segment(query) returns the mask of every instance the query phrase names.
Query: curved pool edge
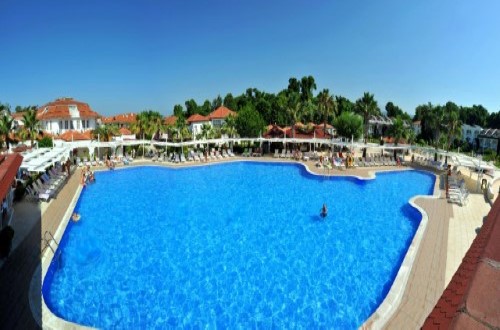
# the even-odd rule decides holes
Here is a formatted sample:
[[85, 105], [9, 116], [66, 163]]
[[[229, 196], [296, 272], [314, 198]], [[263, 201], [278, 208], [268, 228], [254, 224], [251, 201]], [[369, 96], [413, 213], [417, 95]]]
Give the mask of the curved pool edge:
[[[41, 320], [42, 329], [93, 329], [93, 328], [84, 326], [76, 323], [70, 322], [54, 314], [47, 305], [43, 295], [42, 290], [38, 291], [37, 285], [30, 289], [30, 306], [32, 309], [32, 314], [39, 325]], [[63, 219], [55, 232], [54, 237], [57, 242], [60, 242], [66, 230], [70, 220], [72, 212], [75, 207], [82, 192], [83, 186], [79, 185], [64, 215]], [[41, 279], [37, 279], [33, 278], [33, 281], [42, 280], [40, 281], [42, 289], [48, 271], [54, 256], [54, 255], [50, 249], [46, 249], [41, 258]], [[33, 294], [41, 295], [41, 315], [35, 315], [32, 305], [32, 300]], [[40, 272], [36, 271], [34, 276], [37, 276]]]
[[[375, 311], [358, 329], [383, 329], [387, 323], [395, 313], [399, 307], [408, 283], [409, 277], [426, 230], [429, 218], [426, 211], [414, 202], [418, 199], [437, 199], [441, 197], [435, 190], [433, 195], [418, 195], [413, 197], [409, 200], [409, 204], [416, 209], [423, 215], [419, 225], [401, 265], [391, 287], [385, 298]], [[430, 173], [432, 172], [424, 171]], [[435, 183], [436, 186], [437, 179]]]
[[[310, 170], [308, 165], [302, 162], [262, 159], [235, 159], [221, 162], [217, 162], [188, 164], [181, 166], [172, 165], [167, 163], [153, 163], [141, 162], [117, 168], [114, 170], [120, 170], [132, 167], [166, 167], [172, 169], [179, 169], [189, 167], [194, 167], [216, 165], [237, 162], [277, 163], [303, 166], [306, 171], [313, 176], [344, 177], [349, 177], [361, 180], [372, 180], [376, 178], [377, 173], [383, 173], [405, 171], [410, 170], [421, 171], [433, 175], [436, 179], [434, 185], [433, 195], [419, 195], [412, 197], [408, 203], [422, 214], [422, 219], [416, 232], [390, 289], [383, 301], [369, 317], [360, 327], [360, 329], [382, 329], [384, 326], [394, 314], [399, 306], [406, 288], [412, 268], [428, 223], [428, 216], [426, 211], [415, 203], [415, 200], [419, 198], [436, 199], [440, 197], [436, 191], [437, 175], [429, 171], [407, 167], [383, 170], [376, 169], [368, 172], [369, 177], [362, 177], [357, 175], [345, 174], [340, 176], [328, 174], [328, 175], [317, 173]], [[33, 316], [37, 322], [41, 321], [44, 329], [95, 329], [95, 328], [68, 321], [54, 314], [46, 304], [42, 292], [35, 289], [38, 292], [31, 292], [33, 288], [30, 288], [30, 308], [32, 305], [32, 294], [41, 294], [41, 310], [42, 314], [41, 318], [35, 314], [32, 307], [32, 311]], [[80, 184], [74, 195], [54, 236], [57, 242], [60, 242], [65, 232], [73, 210], [76, 206], [82, 192], [83, 188]], [[41, 277], [41, 281], [42, 287], [54, 255], [48, 248], [42, 256], [41, 263], [42, 270]], [[93, 171], [107, 171], [107, 168], [98, 168]], [[32, 281], [37, 280], [33, 277]]]

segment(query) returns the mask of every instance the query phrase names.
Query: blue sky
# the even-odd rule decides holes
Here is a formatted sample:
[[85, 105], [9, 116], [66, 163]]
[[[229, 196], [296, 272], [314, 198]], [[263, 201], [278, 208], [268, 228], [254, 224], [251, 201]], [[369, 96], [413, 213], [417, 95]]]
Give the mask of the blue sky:
[[342, 95], [354, 101], [366, 91], [374, 93], [381, 109], [390, 100], [412, 114], [417, 105], [429, 102], [443, 104], [449, 100], [461, 105], [483, 104], [490, 112], [500, 111], [500, 23], [497, 16], [500, 11], [500, 1], [494, 0], [477, 2], [460, 0], [381, 1], [242, 1], [180, 1], [110, 1], [92, 0], [78, 1], [58, 0], [44, 1], [0, 0], [0, 102], [15, 105], [41, 105], [58, 97], [69, 96], [89, 103], [94, 110], [104, 115], [153, 109], [166, 115], [171, 113], [174, 105], [193, 98], [199, 103], [230, 92], [237, 95], [252, 87], [274, 93], [286, 88], [290, 77], [314, 76], [319, 90], [327, 88], [335, 95]]

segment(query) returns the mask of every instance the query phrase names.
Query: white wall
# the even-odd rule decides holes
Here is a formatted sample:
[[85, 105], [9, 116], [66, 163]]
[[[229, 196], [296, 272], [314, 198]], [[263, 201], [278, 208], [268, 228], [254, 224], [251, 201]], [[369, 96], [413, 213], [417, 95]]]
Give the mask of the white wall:
[[[65, 132], [69, 130], [73, 130], [82, 131], [92, 130], [96, 128], [96, 120], [92, 118], [93, 119], [88, 119], [74, 118], [70, 119], [66, 118], [57, 118], [59, 119], [41, 120], [41, 125], [42, 129], [47, 131], [53, 134], [60, 134]], [[85, 124], [81, 123], [85, 120]]]

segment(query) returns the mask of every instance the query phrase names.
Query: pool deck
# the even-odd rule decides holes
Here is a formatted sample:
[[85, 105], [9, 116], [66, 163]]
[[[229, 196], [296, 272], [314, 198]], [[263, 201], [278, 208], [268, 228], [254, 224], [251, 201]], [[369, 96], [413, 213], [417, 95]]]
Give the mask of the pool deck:
[[[483, 217], [490, 211], [490, 205], [481, 194], [470, 193], [468, 205], [462, 207], [448, 202], [444, 196], [442, 175], [438, 174], [435, 189], [436, 198], [416, 198], [416, 204], [425, 210], [428, 215], [428, 222], [422, 237], [421, 244], [415, 254], [415, 260], [408, 277], [408, 281], [401, 298], [401, 303], [384, 323], [383, 328], [394, 329], [404, 328], [413, 329], [420, 328], [427, 316], [435, 305], [460, 263], [476, 234], [476, 228], [481, 226]], [[32, 279], [34, 277], [34, 293], [41, 291], [41, 279], [40, 257], [43, 246], [39, 241], [47, 230], [55, 235], [60, 225], [68, 222], [68, 206], [74, 203], [75, 196], [80, 190], [79, 179], [81, 169], [77, 169], [56, 197], [48, 203], [32, 203], [24, 201], [16, 204], [13, 223], [16, 235], [10, 257], [4, 262], [0, 262], [0, 324], [2, 328], [17, 329], [30, 329], [39, 327], [33, 317], [31, 309], [38, 315], [42, 315], [41, 301], [32, 298], [32, 308], [28, 296]], [[369, 178], [377, 171], [396, 170], [405, 170], [410, 167], [387, 166], [338, 170], [326, 170], [316, 167], [313, 161], [302, 162], [311, 172], [321, 175], [343, 176], [348, 175]], [[209, 162], [208, 164], [238, 160], [284, 162], [298, 162], [270, 157], [250, 158], [237, 157]], [[174, 164], [165, 162], [153, 162], [149, 160], [135, 160], [132, 165], [156, 165], [176, 167], [197, 165], [201, 163]], [[378, 317], [375, 312], [362, 328], [379, 328]]]

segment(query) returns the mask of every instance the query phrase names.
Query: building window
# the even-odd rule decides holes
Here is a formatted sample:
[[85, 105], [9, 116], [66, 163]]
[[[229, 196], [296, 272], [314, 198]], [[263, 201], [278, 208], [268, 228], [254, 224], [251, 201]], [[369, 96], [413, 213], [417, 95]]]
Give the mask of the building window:
[[86, 128], [85, 124], [85, 120], [82, 120], [82, 128], [85, 129]]
[[89, 128], [89, 120], [87, 120], [86, 123], [86, 127]]
[[65, 129], [68, 129], [68, 122], [66, 119], [65, 124]]
[[80, 129], [80, 122], [81, 121], [77, 120], [77, 129]]
[[70, 122], [70, 127], [73, 131], [74, 127], [74, 124], [72, 119]]
[[61, 120], [59, 123], [59, 130], [61, 130], [63, 126], [63, 122]]

